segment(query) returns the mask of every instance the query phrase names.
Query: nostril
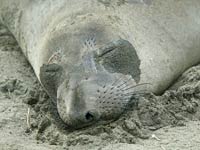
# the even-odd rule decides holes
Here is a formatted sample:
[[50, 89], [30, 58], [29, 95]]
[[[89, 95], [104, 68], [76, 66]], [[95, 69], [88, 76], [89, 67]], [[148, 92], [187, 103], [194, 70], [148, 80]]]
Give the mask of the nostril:
[[94, 119], [94, 115], [90, 112], [87, 112], [85, 116], [86, 120], [89, 121]]

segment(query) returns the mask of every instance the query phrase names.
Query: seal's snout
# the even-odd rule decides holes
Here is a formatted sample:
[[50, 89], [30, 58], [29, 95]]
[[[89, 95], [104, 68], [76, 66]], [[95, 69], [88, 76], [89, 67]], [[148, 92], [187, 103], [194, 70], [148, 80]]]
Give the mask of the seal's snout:
[[98, 119], [97, 115], [98, 114], [94, 111], [89, 111], [85, 113], [85, 119], [88, 121], [94, 121], [97, 117]]
[[58, 89], [57, 96], [58, 98], [57, 103], [58, 109], [60, 116], [65, 123], [69, 126], [73, 128], [80, 128], [94, 124], [103, 124], [111, 121], [116, 119], [124, 112], [131, 101], [132, 96], [138, 93], [137, 87], [143, 84], [136, 85], [132, 77], [132, 76], [120, 74], [100, 73], [96, 73], [94, 74], [90, 74], [90, 76], [77, 78], [72, 78], [67, 82], [62, 84]]
[[92, 124], [98, 120], [99, 116], [97, 111], [95, 110], [89, 110], [85, 111], [82, 111], [78, 112], [78, 115], [73, 114], [69, 117], [74, 119], [74, 123], [76, 123], [76, 127], [82, 126], [81, 127]]
[[[77, 112], [76, 108], [73, 110], [69, 110], [72, 112], [68, 114], [68, 116], [70, 119], [70, 123], [67, 124], [71, 126], [74, 128], [78, 128], [86, 126], [92, 124], [98, 120], [99, 116], [97, 111], [95, 110], [86, 110], [84, 109], [80, 110]], [[67, 115], [66, 113], [65, 115]]]
[[100, 116], [97, 108], [97, 104], [96, 99], [97, 95], [96, 91], [98, 87], [95, 83], [88, 79], [88, 80], [83, 79], [79, 80], [76, 79], [78, 78], [71, 78], [70, 80], [62, 83], [58, 89], [57, 94], [57, 105], [60, 117], [68, 126], [75, 128], [79, 128], [93, 124], [99, 120]]

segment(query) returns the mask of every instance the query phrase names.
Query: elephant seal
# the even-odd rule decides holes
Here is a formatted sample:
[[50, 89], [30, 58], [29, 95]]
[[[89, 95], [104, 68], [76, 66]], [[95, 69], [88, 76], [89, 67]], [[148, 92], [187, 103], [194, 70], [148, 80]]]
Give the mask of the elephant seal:
[[79, 128], [98, 123], [106, 123], [119, 117], [124, 111], [130, 103], [135, 95], [142, 93], [146, 90], [159, 94], [163, 92], [185, 69], [199, 62], [200, 58], [200, 0], [184, 0], [180, 1], [174, 0], [167, 0], [163, 1], [157, 0], [130, 0], [126, 1], [122, 0], [66, 0], [40, 0], [36, 1], [28, 0], [0, 0], [1, 4], [0, 9], [0, 21], [12, 32], [33, 68], [37, 77], [46, 90], [49, 96], [56, 102], [59, 115], [64, 122], [70, 127], [75, 128]]

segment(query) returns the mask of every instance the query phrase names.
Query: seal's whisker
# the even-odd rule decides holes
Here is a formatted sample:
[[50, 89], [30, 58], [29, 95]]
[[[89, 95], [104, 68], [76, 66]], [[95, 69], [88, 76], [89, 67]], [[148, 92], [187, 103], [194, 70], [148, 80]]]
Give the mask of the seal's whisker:
[[102, 87], [105, 88], [105, 91], [102, 91], [101, 94], [104, 94], [104, 97], [108, 96], [108, 94], [114, 94], [111, 92], [109, 93], [108, 91], [110, 90], [111, 91], [116, 87], [114, 85], [122, 79], [123, 79], [123, 76], [122, 76], [116, 80], [112, 83], [111, 87], [110, 89], [108, 85], [108, 87], [105, 85]]
[[144, 90], [144, 93], [141, 89], [141, 91], [137, 91], [137, 93], [128, 93], [121, 95], [117, 97], [114, 97], [113, 100], [114, 100], [121, 99], [119, 100], [129, 99], [130, 101], [130, 98], [137, 95], [141, 96], [142, 95], [149, 94], [149, 92], [145, 92]]
[[132, 86], [132, 84], [128, 82], [125, 82], [124, 84], [125, 86], [118, 87], [118, 91], [124, 91], [121, 89], [127, 88], [131, 86]]
[[108, 91], [110, 90], [109, 87], [105, 86], [104, 89], [105, 87], [105, 91], [102, 91], [102, 95], [103, 93], [105, 97], [106, 96], [110, 93]]
[[110, 85], [113, 86], [124, 77], [122, 76], [118, 78]]
[[125, 88], [120, 89], [123, 91], [124, 91], [134, 88], [145, 85], [152, 85], [149, 83], [139, 83], [141, 84], [132, 85], [128, 87], [128, 86]]
[[140, 83], [142, 84], [133, 85], [135, 86], [126, 87], [126, 89], [122, 88], [123, 89], [119, 89], [123, 91], [129, 90], [133, 88], [135, 88], [139, 86], [148, 85], [152, 85], [149, 83]]
[[126, 103], [130, 101], [132, 96], [127, 96], [119, 98], [120, 102], [121, 103], [125, 102]]
[[123, 77], [125, 76], [121, 75], [122, 76], [115, 80], [115, 81], [112, 85], [112, 86], [116, 85], [117, 82], [118, 84], [122, 82], [124, 80], [121, 80], [125, 78]]
[[106, 90], [102, 91], [99, 90], [96, 92], [100, 93], [101, 96], [98, 96], [98, 100], [102, 98], [103, 98], [103, 99], [107, 97], [105, 96], [107, 96], [109, 92], [108, 91], [109, 89], [105, 84], [102, 88]]
[[138, 90], [130, 91], [122, 93], [122, 95], [129, 94], [137, 94], [139, 92], [150, 92], [148, 90], [144, 89], [142, 90]]
[[[114, 81], [111, 86], [113, 86], [117, 83], [121, 83], [118, 81], [121, 81], [123, 78], [124, 80], [124, 75], [122, 75]], [[136, 75], [129, 77], [131, 78], [127, 80], [131, 81], [129, 80], [139, 75], [141, 74], [139, 73], [135, 74]]]
[[[123, 83], [117, 86], [117, 88], [120, 88], [121, 86], [122, 88], [124, 87], [123, 85], [127, 86], [126, 84], [132, 79], [131, 77], [127, 80], [123, 82]], [[123, 86], [123, 87], [122, 86]]]
[[149, 94], [149, 92], [141, 92], [143, 91], [135, 93], [128, 93], [123, 95], [126, 96], [132, 96], [130, 97], [137, 95]]
[[149, 92], [145, 90], [141, 90], [139, 91], [133, 92], [120, 95], [121, 96], [114, 97], [115, 100], [123, 98], [131, 97], [136, 95], [149, 94]]

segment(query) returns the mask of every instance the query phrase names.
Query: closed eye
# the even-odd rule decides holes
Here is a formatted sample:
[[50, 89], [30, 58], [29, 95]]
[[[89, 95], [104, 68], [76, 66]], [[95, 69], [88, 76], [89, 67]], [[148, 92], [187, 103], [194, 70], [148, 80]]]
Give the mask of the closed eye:
[[96, 57], [96, 59], [103, 67], [105, 69], [109, 72], [112, 73], [120, 73], [128, 75], [130, 75], [137, 81], [135, 82], [139, 82], [140, 78], [141, 71], [140, 68], [140, 60], [135, 49], [132, 44], [129, 41], [121, 39], [116, 41], [111, 42], [100, 48], [99, 47], [99, 51]]

